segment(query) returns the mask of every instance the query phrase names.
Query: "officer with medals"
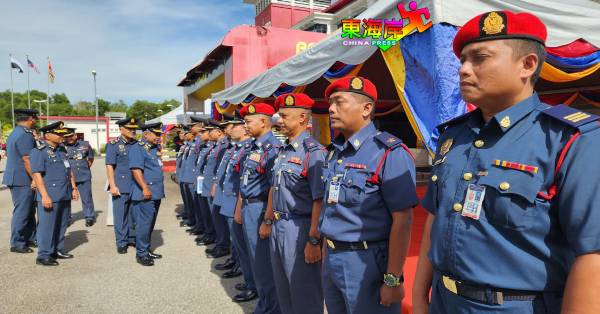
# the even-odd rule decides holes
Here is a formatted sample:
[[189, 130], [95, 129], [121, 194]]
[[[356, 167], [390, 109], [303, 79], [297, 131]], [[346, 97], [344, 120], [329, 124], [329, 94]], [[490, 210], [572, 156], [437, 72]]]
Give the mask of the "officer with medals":
[[462, 99], [476, 106], [476, 110], [441, 125], [440, 145], [433, 162], [431, 179], [423, 205], [429, 212], [424, 231], [413, 295], [414, 313], [599, 313], [600, 267], [600, 194], [598, 190], [600, 167], [597, 158], [600, 145], [599, 117], [562, 105], [551, 107], [541, 102], [534, 88], [545, 60], [546, 27], [539, 18], [529, 13], [515, 13], [508, 11], [495, 11], [482, 14], [468, 21], [457, 33], [453, 43], [454, 54], [462, 61], [459, 72]]
[[40, 128], [45, 140], [43, 144], [39, 145], [30, 151], [31, 169], [37, 189], [37, 204], [38, 225], [37, 229], [38, 255], [35, 264], [46, 266], [58, 266], [56, 259], [66, 259], [73, 258], [73, 255], [66, 253], [64, 249], [64, 242], [72, 200], [78, 200], [78, 193], [76, 184], [68, 158], [66, 149], [62, 144], [64, 140], [63, 135], [68, 132], [63, 123], [59, 121]]
[[388, 133], [378, 131], [372, 122], [378, 91], [372, 82], [362, 77], [348, 77], [337, 80], [326, 89], [325, 98], [329, 100], [329, 113], [332, 127], [341, 134], [334, 140], [323, 173], [325, 184], [325, 194], [319, 227], [320, 232], [326, 239], [322, 282], [326, 306], [329, 313], [400, 313], [400, 303], [404, 297], [403, 268], [409, 245], [412, 214], [412, 209], [418, 202], [415, 183], [415, 165], [411, 154], [401, 140]]
[[251, 148], [242, 161], [240, 191], [236, 207], [237, 223], [243, 223], [244, 234], [248, 247], [250, 264], [252, 269], [256, 286], [258, 292], [259, 300], [256, 306], [255, 313], [279, 313], [280, 309], [278, 304], [277, 295], [273, 280], [273, 273], [270, 261], [270, 241], [259, 237], [259, 226], [264, 222], [271, 225], [273, 220], [263, 219], [267, 204], [271, 179], [271, 170], [278, 153], [281, 143], [273, 134], [271, 130], [271, 118], [275, 111], [272, 105], [264, 103], [249, 104], [240, 110], [240, 115], [244, 118], [249, 135], [253, 136], [255, 139]]
[[202, 133], [205, 131], [204, 126], [204, 120], [197, 117], [191, 117], [190, 131], [193, 138], [188, 144], [189, 145], [183, 157], [182, 173], [180, 177], [180, 182], [183, 182], [185, 199], [184, 203], [190, 214], [186, 219], [182, 221], [181, 226], [188, 226], [187, 232], [193, 235], [201, 235], [204, 231], [204, 224], [197, 199], [196, 181], [198, 174], [196, 167], [197, 158], [200, 151], [204, 144], [204, 140], [202, 138]]
[[17, 124], [9, 136], [6, 143], [7, 162], [3, 177], [2, 184], [6, 185], [10, 189], [13, 205], [13, 214], [11, 224], [10, 251], [17, 253], [33, 253], [32, 247], [36, 247], [35, 238], [36, 226], [34, 197], [35, 193], [35, 182], [32, 182], [31, 174], [30, 158], [29, 154], [32, 149], [36, 147], [36, 142], [34, 136], [34, 129], [38, 119], [37, 116], [38, 112], [34, 109], [15, 109], [13, 113]]
[[324, 191], [322, 172], [325, 159], [325, 148], [311, 136], [307, 129], [311, 119], [311, 109], [314, 102], [308, 95], [299, 93], [281, 94], [275, 101], [275, 105], [281, 118], [281, 133], [288, 137], [279, 153], [272, 170], [272, 177], [270, 201], [264, 218], [274, 220], [273, 224], [262, 223], [260, 230], [261, 238], [271, 237], [271, 260], [275, 285], [282, 313], [323, 313], [323, 292], [321, 282], [321, 238], [317, 228], [320, 215]]
[[135, 138], [135, 132], [139, 127], [135, 118], [124, 118], [115, 122], [119, 126], [120, 136], [116, 139], [109, 142], [106, 147], [106, 156], [105, 160], [109, 185], [109, 189], [112, 195], [113, 203], [114, 227], [117, 250], [118, 254], [125, 254], [129, 245], [135, 245], [135, 235], [134, 222], [131, 211], [131, 196], [133, 181], [129, 164], [129, 151], [138, 142]]
[[92, 195], [91, 169], [94, 159], [94, 153], [88, 141], [78, 139], [74, 128], [67, 128], [68, 132], [64, 136], [67, 153], [82, 203], [82, 207], [86, 226], [91, 227], [95, 223], [96, 217]]
[[220, 214], [220, 205], [215, 204], [216, 187], [212, 184], [217, 180], [216, 173], [220, 161], [222, 161], [224, 153], [228, 148], [230, 144], [229, 140], [224, 129], [229, 128], [228, 124], [222, 124], [215, 121], [210, 121], [214, 129], [209, 132], [210, 139], [215, 142], [215, 146], [206, 157], [207, 158], [203, 174], [204, 178], [202, 191], [204, 195], [208, 195], [207, 199], [211, 211], [211, 215], [216, 235], [214, 248], [205, 250], [208, 258], [218, 258], [229, 255], [231, 243], [229, 229], [225, 217]]
[[245, 153], [250, 151], [252, 144], [252, 138], [248, 134], [244, 124], [244, 120], [239, 116], [239, 112], [236, 112], [234, 116], [228, 118], [227, 124], [231, 125], [229, 132], [233, 146], [227, 150], [217, 172], [217, 181], [215, 202], [219, 199], [220, 207], [220, 214], [226, 217], [233, 246], [232, 257], [221, 264], [215, 265], [215, 269], [220, 270], [230, 269], [221, 276], [224, 278], [231, 278], [239, 276], [241, 271], [245, 282], [236, 284], [235, 288], [241, 292], [233, 297], [233, 302], [245, 302], [253, 300], [258, 296], [250, 263], [247, 246], [243, 232], [242, 225], [234, 221], [234, 213], [239, 192], [240, 184], [241, 161], [245, 155]]
[[[201, 147], [194, 165], [195, 179], [195, 187], [196, 191], [195, 196], [195, 202], [201, 215], [204, 225], [204, 234], [195, 239], [197, 246], [209, 245], [215, 243], [217, 237], [208, 198], [210, 197], [209, 188], [205, 187], [204, 183], [207, 179], [204, 174], [206, 165], [208, 161], [208, 157], [215, 147], [216, 142], [211, 137], [211, 133], [216, 127], [210, 123], [209, 119], [205, 120], [206, 125], [202, 134], [201, 137], [204, 143]], [[210, 252], [210, 249], [205, 249], [206, 253]]]
[[141, 125], [140, 127], [143, 131], [143, 137], [136, 145], [131, 148], [129, 156], [129, 165], [132, 172], [134, 183], [131, 194], [133, 215], [136, 223], [136, 259], [138, 263], [144, 266], [154, 266], [154, 259], [159, 259], [163, 256], [153, 252], [151, 248], [151, 237], [155, 224], [161, 201], [165, 197], [164, 186], [164, 177], [163, 173], [160, 146], [162, 131], [162, 122]]

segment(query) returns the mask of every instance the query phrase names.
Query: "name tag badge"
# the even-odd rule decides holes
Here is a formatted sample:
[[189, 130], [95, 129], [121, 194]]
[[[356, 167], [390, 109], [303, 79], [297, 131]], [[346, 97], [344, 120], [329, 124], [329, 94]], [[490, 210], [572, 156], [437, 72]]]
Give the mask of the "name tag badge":
[[196, 193], [198, 194], [202, 194], [202, 188], [204, 177], [205, 176], [198, 176], [197, 179], [197, 189]]
[[261, 158], [260, 154], [256, 153], [252, 153], [249, 157], [249, 159], [256, 162], [260, 162], [260, 156]]
[[70, 164], [69, 164], [68, 160], [63, 160], [64, 165], [66, 168], [70, 168]]
[[462, 216], [463, 216], [477, 220], [479, 220], [482, 207], [483, 200], [485, 195], [485, 188], [486, 187], [474, 184], [469, 184], [465, 200], [462, 211]]
[[331, 204], [337, 203], [339, 201], [340, 183], [338, 180], [339, 176], [335, 176], [330, 183], [329, 187], [329, 191], [328, 195], [327, 202]]

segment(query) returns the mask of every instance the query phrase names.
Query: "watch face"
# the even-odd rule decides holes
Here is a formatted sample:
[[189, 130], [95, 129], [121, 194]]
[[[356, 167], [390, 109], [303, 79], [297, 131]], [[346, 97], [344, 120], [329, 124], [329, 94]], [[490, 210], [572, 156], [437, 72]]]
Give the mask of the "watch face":
[[320, 241], [319, 240], [319, 239], [312, 237], [311, 238], [310, 236], [309, 241], [312, 245], [318, 245]]

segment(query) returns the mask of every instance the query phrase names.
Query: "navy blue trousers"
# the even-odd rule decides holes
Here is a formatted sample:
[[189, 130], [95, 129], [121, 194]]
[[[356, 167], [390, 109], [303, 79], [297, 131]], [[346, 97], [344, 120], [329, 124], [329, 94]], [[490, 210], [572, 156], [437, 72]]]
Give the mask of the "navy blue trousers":
[[95, 219], [96, 216], [95, 211], [92, 194], [92, 187], [91, 180], [86, 181], [76, 182], [79, 193], [80, 198], [82, 202], [82, 208], [84, 215], [84, 219]]
[[131, 207], [132, 203], [130, 193], [121, 193], [121, 196], [113, 196], [113, 206], [114, 228], [117, 247], [124, 247], [131, 243], [135, 243], [135, 233], [134, 220], [132, 214]]
[[22, 248], [26, 246], [27, 241], [31, 241], [35, 240], [36, 234], [35, 203], [35, 193], [30, 186], [9, 186], [14, 207], [11, 225], [11, 234], [10, 243], [11, 247]]
[[46, 258], [58, 251], [64, 252], [64, 241], [67, 228], [69, 215], [70, 214], [71, 200], [66, 201], [52, 202], [52, 209], [44, 209], [41, 201], [38, 201], [37, 212], [39, 221], [37, 229], [38, 255], [38, 258]]
[[132, 208], [136, 223], [136, 256], [144, 256], [148, 254], [151, 249], [151, 237], [155, 225], [156, 219], [161, 202], [160, 200], [148, 200], [144, 201], [133, 201]]

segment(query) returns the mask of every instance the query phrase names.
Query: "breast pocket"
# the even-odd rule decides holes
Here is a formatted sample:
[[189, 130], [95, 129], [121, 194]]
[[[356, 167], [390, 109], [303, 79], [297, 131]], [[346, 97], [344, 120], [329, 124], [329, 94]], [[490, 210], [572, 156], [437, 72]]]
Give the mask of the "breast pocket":
[[301, 175], [302, 169], [301, 165], [293, 165], [287, 164], [281, 168], [282, 174], [282, 179], [284, 180], [286, 187], [290, 188], [290, 189], [294, 190], [302, 188], [305, 183], [306, 183], [306, 179]]
[[352, 171], [348, 171], [341, 181], [340, 198], [339, 202], [343, 204], [360, 204], [365, 198], [368, 190], [367, 186], [367, 180], [370, 175], [365, 171], [358, 171], [354, 170]]
[[536, 203], [543, 201], [537, 199], [537, 195], [541, 188], [542, 184], [541, 174], [532, 174], [522, 171], [509, 169], [491, 168], [488, 175], [479, 179], [479, 184], [486, 186], [486, 192], [483, 205], [486, 218], [491, 224], [510, 229], [521, 230], [530, 228], [539, 214], [540, 210]]

